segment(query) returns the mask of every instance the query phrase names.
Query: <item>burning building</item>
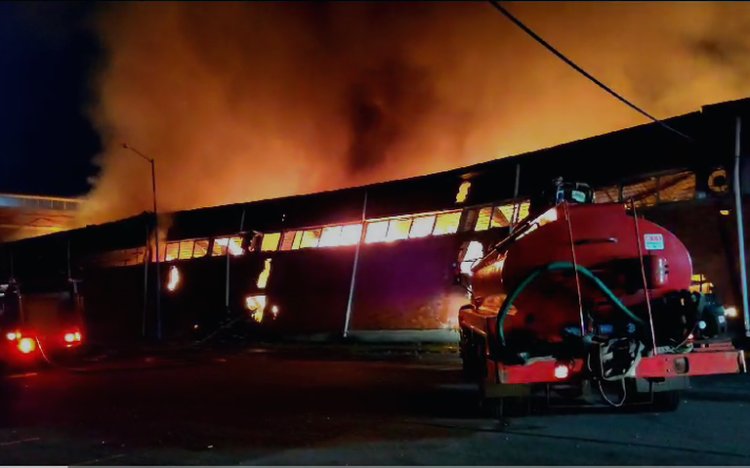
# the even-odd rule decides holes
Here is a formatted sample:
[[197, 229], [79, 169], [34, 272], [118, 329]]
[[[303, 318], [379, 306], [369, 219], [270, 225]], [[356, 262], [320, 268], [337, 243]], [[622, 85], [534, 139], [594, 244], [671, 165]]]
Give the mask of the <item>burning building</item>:
[[454, 339], [457, 312], [467, 295], [455, 279], [493, 243], [502, 239], [515, 223], [529, 215], [529, 199], [556, 177], [587, 182], [596, 189], [596, 203], [633, 201], [640, 212], [679, 235], [691, 252], [701, 288], [710, 280], [728, 304], [739, 304], [735, 231], [730, 188], [735, 139], [735, 118], [749, 114], [750, 99], [708, 106], [665, 122], [691, 138], [686, 139], [657, 124], [648, 124], [524, 154], [419, 177], [333, 191], [169, 213], [160, 219], [159, 253], [150, 240], [155, 232], [153, 214], [147, 213], [118, 221], [0, 245], [0, 277], [15, 279], [27, 296], [74, 288], [82, 300], [87, 334], [91, 341], [126, 341], [157, 334], [176, 339], [211, 331], [234, 317], [244, 317], [260, 331], [282, 335], [333, 336], [415, 331], [424, 337]]

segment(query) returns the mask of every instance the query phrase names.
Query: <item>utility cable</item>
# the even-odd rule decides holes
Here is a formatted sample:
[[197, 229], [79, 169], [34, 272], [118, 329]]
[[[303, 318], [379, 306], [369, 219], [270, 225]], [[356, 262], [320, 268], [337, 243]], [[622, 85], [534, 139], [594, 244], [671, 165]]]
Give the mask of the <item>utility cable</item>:
[[489, 0], [490, 4], [513, 23], [550, 52], [586, 78], [611, 95], [632, 109], [668, 130], [692, 142], [693, 138], [667, 124], [646, 111], [615, 91], [581, 67], [559, 51], [513, 15], [496, 0]]

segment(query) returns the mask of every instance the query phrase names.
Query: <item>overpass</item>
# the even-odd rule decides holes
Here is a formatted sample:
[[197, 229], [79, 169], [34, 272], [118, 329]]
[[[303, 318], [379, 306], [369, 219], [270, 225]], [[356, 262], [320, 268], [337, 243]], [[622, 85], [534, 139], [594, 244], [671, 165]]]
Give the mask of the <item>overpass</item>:
[[0, 193], [0, 242], [20, 239], [52, 233], [72, 228], [75, 214], [83, 200], [75, 198]]

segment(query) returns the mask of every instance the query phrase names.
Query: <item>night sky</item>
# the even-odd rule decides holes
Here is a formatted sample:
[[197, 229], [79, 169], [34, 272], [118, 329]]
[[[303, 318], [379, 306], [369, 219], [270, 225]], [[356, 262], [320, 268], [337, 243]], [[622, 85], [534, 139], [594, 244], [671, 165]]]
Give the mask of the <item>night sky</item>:
[[81, 195], [89, 190], [88, 178], [97, 172], [91, 160], [100, 150], [99, 138], [87, 117], [86, 110], [94, 93], [91, 81], [92, 71], [99, 65], [100, 49], [95, 35], [89, 26], [93, 10], [91, 5], [73, 3], [46, 5], [40, 4], [0, 3], [0, 192], [42, 194], [68, 196]]

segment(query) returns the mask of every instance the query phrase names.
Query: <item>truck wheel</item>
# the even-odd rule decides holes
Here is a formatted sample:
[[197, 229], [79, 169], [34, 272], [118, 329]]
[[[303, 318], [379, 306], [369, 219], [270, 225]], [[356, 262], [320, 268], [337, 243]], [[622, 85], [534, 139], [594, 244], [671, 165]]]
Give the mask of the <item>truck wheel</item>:
[[652, 409], [659, 412], [673, 412], [678, 409], [681, 401], [681, 392], [677, 390], [673, 390], [671, 391], [657, 392], [653, 394], [653, 398]]

